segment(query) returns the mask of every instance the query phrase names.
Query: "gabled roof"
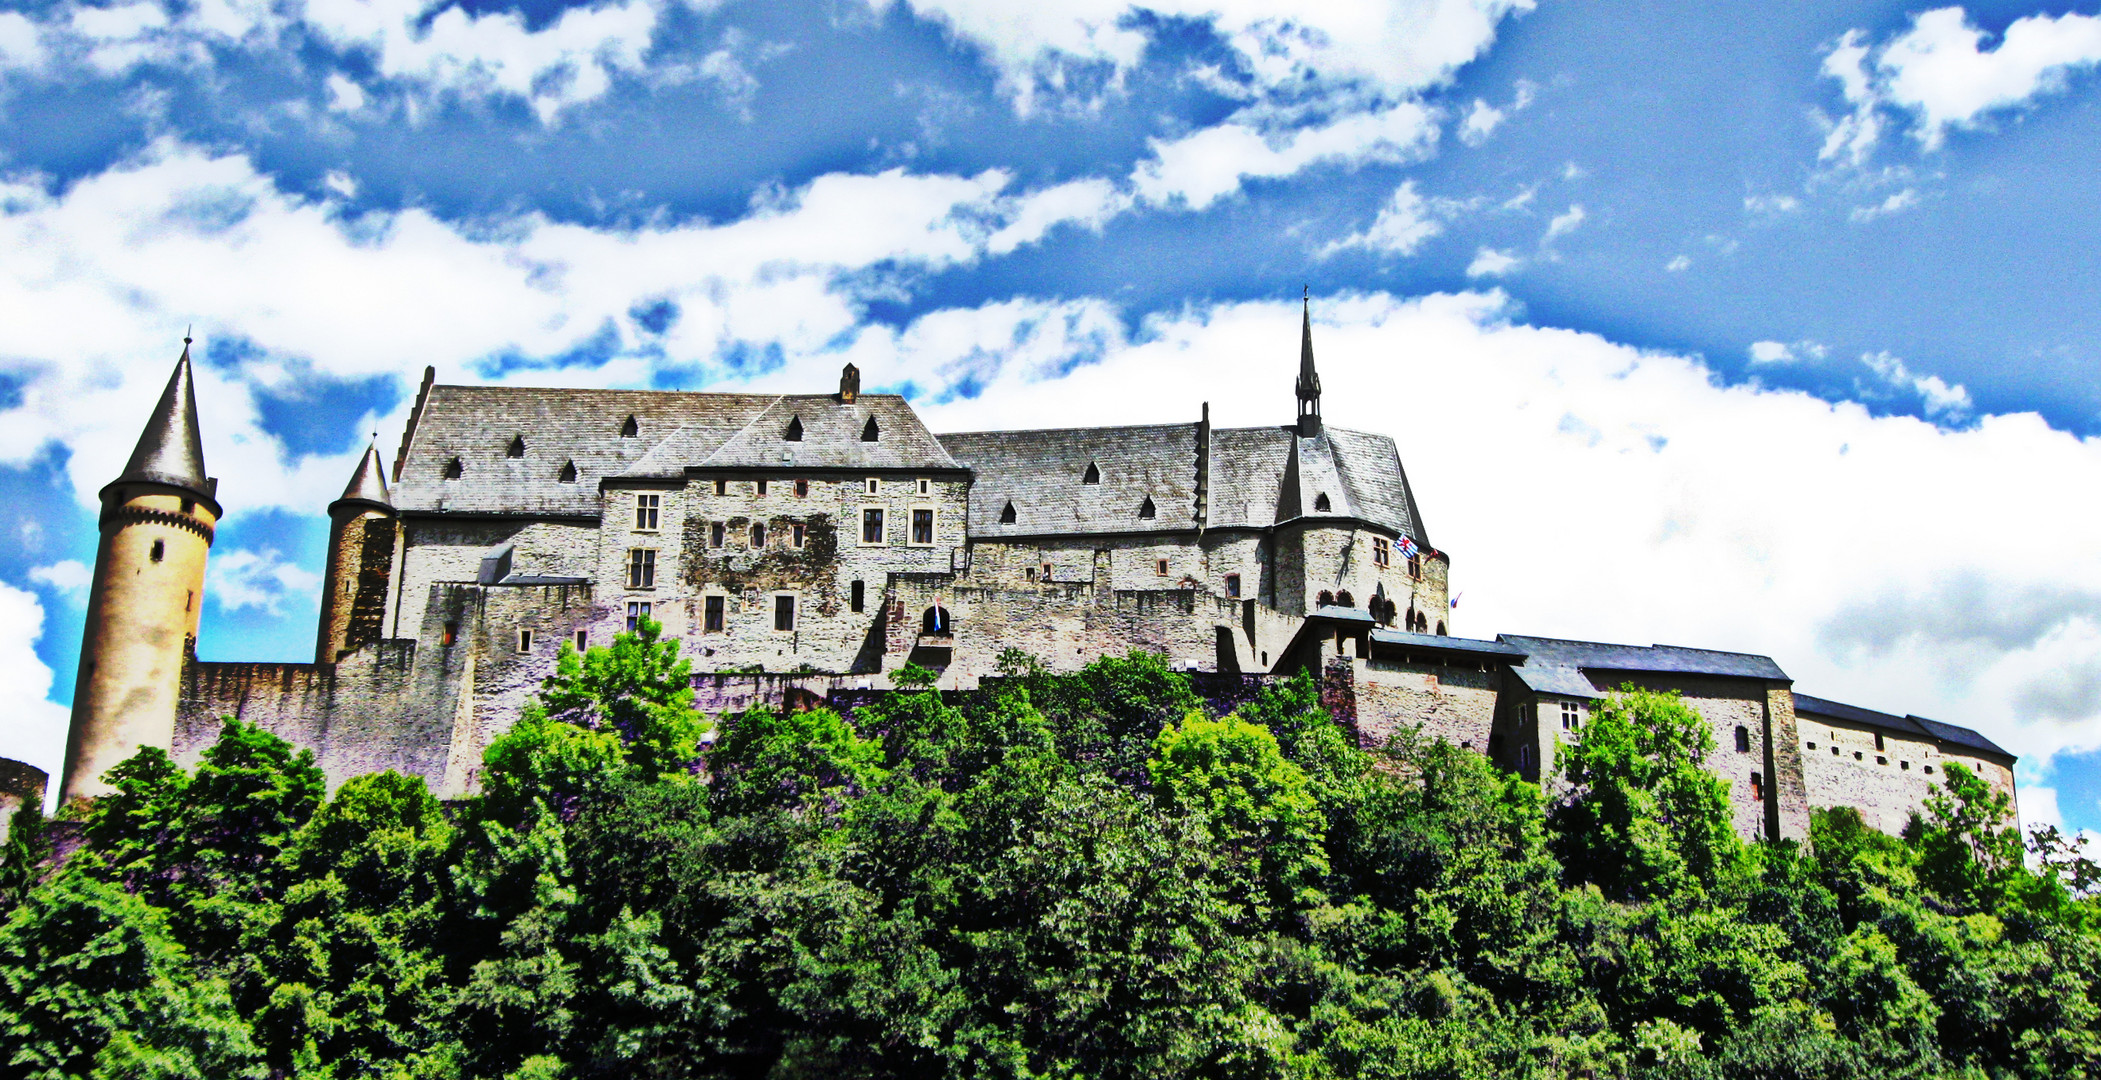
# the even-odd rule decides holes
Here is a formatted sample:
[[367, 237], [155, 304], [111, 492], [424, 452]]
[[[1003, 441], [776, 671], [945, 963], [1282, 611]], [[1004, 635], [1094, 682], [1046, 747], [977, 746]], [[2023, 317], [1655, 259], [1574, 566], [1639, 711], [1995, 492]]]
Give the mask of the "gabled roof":
[[186, 490], [217, 508], [212, 481], [208, 478], [203, 460], [187, 337], [181, 354], [123, 472], [114, 483], [141, 482], [161, 484]]
[[[1129, 533], [1196, 528], [1195, 501], [1197, 424], [943, 434], [938, 439], [955, 459], [974, 471], [968, 524], [971, 535], [985, 537], [1055, 533]], [[1015, 506], [1015, 522], [1003, 525], [1000, 518], [1009, 501]], [[1154, 518], [1139, 517], [1146, 498], [1154, 502]], [[1085, 482], [1090, 464], [1099, 471], [1098, 483]]]
[[[704, 459], [683, 463], [704, 468], [787, 468], [959, 469], [958, 463], [926, 428], [904, 397], [896, 395], [861, 394], [850, 404], [842, 404], [834, 395], [782, 395]], [[668, 442], [631, 470], [638, 473], [679, 464], [665, 459], [672, 444]], [[785, 439], [791, 421], [800, 421], [801, 441]], [[876, 422], [878, 438], [870, 443], [862, 438], [869, 420]]]
[[1866, 709], [1795, 692], [1793, 696], [1795, 713], [1799, 716], [1826, 717], [1872, 727], [1879, 727], [1892, 732], [1938, 743], [1958, 747], [1962, 751], [2004, 758], [2009, 765], [2018, 758], [1973, 729], [1940, 722], [1913, 715], [1900, 716]]
[[1906, 716], [1907, 719], [1921, 726], [1944, 742], [1955, 744], [1969, 750], [2005, 758], [2009, 764], [2016, 760], [2016, 756], [2005, 750], [1974, 729], [1940, 722], [1916, 716]]
[[1528, 655], [1525, 663], [1513, 670], [1534, 693], [1591, 698], [1603, 696], [1585, 672], [1616, 672], [1721, 676], [1784, 682], [1791, 680], [1770, 657], [1666, 645], [1642, 646], [1506, 635], [1498, 635], [1497, 640], [1520, 648]]

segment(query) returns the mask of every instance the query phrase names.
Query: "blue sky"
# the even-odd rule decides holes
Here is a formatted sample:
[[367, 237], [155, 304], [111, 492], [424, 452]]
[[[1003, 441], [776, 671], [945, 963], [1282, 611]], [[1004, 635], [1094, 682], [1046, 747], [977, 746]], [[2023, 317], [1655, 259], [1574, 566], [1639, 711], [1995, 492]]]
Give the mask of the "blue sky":
[[2093, 4], [1776, 5], [1752, 18], [1714, 5], [1421, 0], [1290, 5], [1269, 0], [808, 2], [423, 3], [418, 0], [17, 2], [0, 21], [0, 484], [20, 520], [0, 554], [0, 678], [15, 697], [0, 738], [37, 757], [70, 700], [97, 488], [119, 468], [187, 325], [197, 325], [207, 453], [231, 514], [215, 548], [201, 654], [222, 659], [304, 659], [330, 498], [372, 431], [391, 450], [425, 364], [449, 380], [695, 388], [822, 388], [846, 359], [916, 400], [937, 428], [1190, 419], [1204, 400], [1229, 424], [1286, 420], [1299, 289], [1312, 289], [1331, 417], [1396, 436], [1463, 599], [1454, 628], [1732, 647], [1771, 654], [1811, 693], [1974, 725], [2023, 754], [2027, 816], [2101, 827], [2101, 576], [2087, 491], [2101, 479], [2101, 275], [2093, 264], [2101, 227], [2101, 21]]

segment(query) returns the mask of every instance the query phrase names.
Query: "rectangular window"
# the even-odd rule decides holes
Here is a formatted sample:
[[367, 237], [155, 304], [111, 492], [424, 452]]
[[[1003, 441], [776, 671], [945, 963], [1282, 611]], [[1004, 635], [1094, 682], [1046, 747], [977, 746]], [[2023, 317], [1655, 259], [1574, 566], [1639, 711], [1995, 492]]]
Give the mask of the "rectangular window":
[[714, 482], [714, 494], [718, 496], [723, 496], [727, 494], [727, 480], [718, 478]]
[[452, 647], [457, 641], [457, 623], [449, 621], [443, 624], [442, 644], [446, 647]]
[[865, 599], [865, 583], [861, 580], [853, 580], [850, 585], [850, 610], [855, 613], [860, 613], [864, 611]]
[[809, 482], [805, 479], [797, 479], [794, 483], [794, 494], [798, 497], [807, 497], [809, 490]]
[[588, 630], [579, 629], [574, 632], [574, 643], [576, 651], [580, 654], [588, 650]]
[[1409, 574], [1412, 579], [1420, 580], [1422, 575], [1419, 556], [1410, 556], [1408, 563], [1408, 570]]
[[1882, 751], [1885, 749], [1884, 736], [1881, 732], [1874, 733], [1874, 743], [1876, 751]]
[[776, 631], [793, 631], [795, 627], [795, 597], [788, 595], [776, 595], [774, 607], [774, 624]]
[[641, 531], [657, 531], [659, 524], [660, 494], [637, 494], [635, 498], [635, 529]]
[[927, 479], [919, 479], [917, 482], [917, 493], [921, 495], [927, 495], [931, 493], [931, 481]]
[[1579, 729], [1581, 720], [1579, 706], [1572, 702], [1563, 702], [1560, 704], [1561, 722], [1562, 730], [1573, 731]]
[[1389, 542], [1383, 538], [1373, 538], [1373, 561], [1376, 566], [1383, 567], [1390, 565], [1391, 549]]
[[806, 537], [806, 525], [797, 523], [791, 526], [790, 540], [792, 547], [800, 549], [805, 547]]
[[1764, 797], [1762, 775], [1758, 772], [1751, 772], [1750, 777], [1750, 784], [1754, 801], [1762, 801]]
[[1169, 571], [1169, 564], [1167, 559], [1163, 558], [1156, 560], [1156, 574], [1159, 576], [1166, 576]]
[[761, 496], [767, 495], [768, 481], [761, 479], [755, 482], [755, 494]]
[[751, 526], [750, 535], [751, 546], [756, 549], [765, 548], [767, 540], [767, 531], [765, 523], [756, 523]]
[[880, 508], [864, 508], [862, 516], [862, 544], [882, 544], [884, 539], [884, 510]]
[[628, 572], [628, 588], [653, 588], [656, 554], [656, 550], [643, 548], [630, 549], [630, 556]]
[[528, 653], [532, 650], [533, 638], [533, 630], [521, 627], [518, 631], [518, 652], [523, 653]]
[[1225, 590], [1228, 598], [1239, 598], [1241, 594], [1241, 579], [1239, 574], [1228, 574], [1225, 579]]
[[724, 547], [726, 540], [726, 524], [722, 522], [711, 523], [710, 532], [710, 547], [719, 548]]
[[723, 632], [725, 625], [726, 597], [719, 595], [710, 595], [705, 598], [703, 631], [712, 633]]
[[1029, 582], [1035, 582], [1037, 579], [1037, 570], [1035, 566], [1026, 568], [1026, 577]]
[[1052, 564], [1046, 563], [1042, 565], [1042, 580], [1047, 583], [1053, 581], [1053, 569]]
[[911, 510], [912, 534], [912, 543], [919, 545], [931, 545], [934, 541], [934, 511], [929, 508], [919, 508]]
[[651, 617], [652, 606], [650, 602], [642, 601], [632, 601], [627, 604], [626, 629], [631, 632], [638, 630], [640, 621]]
[[865, 481], [865, 492], [870, 495], [879, 493], [878, 480], [875, 478], [867, 478]]

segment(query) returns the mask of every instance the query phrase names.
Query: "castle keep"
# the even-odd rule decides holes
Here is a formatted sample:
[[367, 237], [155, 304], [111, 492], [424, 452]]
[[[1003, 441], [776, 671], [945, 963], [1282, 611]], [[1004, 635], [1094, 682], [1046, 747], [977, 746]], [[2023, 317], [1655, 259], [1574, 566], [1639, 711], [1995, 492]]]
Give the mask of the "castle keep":
[[1270, 676], [1311, 671], [1336, 718], [1369, 742], [1414, 726], [1476, 749], [1535, 782], [1554, 783], [1556, 749], [1579, 739], [1590, 702], [1625, 683], [1677, 690], [1712, 724], [1717, 747], [1708, 764], [1730, 784], [1744, 836], [1803, 837], [1811, 807], [1857, 804], [1871, 825], [1899, 829], [1947, 761], [1960, 760], [2011, 793], [2013, 758], [1972, 730], [1799, 696], [1771, 658], [1696, 649], [1449, 634], [1448, 556], [1432, 545], [1392, 438], [1325, 425], [1309, 317], [1303, 327], [1292, 424], [1214, 429], [1204, 405], [1191, 421], [1150, 426], [933, 434], [902, 396], [863, 393], [851, 364], [831, 394], [760, 394], [441, 386], [428, 371], [391, 464], [370, 446], [334, 504], [314, 663], [202, 663], [193, 655], [206, 556], [221, 511], [202, 459], [186, 349], [126, 471], [103, 491], [102, 529], [63, 783], [66, 796], [100, 794], [100, 774], [141, 745], [161, 745], [191, 764], [233, 714], [313, 750], [332, 782], [386, 767], [423, 777], [445, 796], [473, 790], [483, 749], [509, 725], [567, 646], [590, 648], [651, 617], [694, 663], [700, 705], [718, 712], [760, 703], [794, 707], [884, 686], [908, 662], [940, 670], [942, 687], [970, 688], [1015, 647], [1063, 670], [1133, 648], [1158, 652], [1228, 699]]

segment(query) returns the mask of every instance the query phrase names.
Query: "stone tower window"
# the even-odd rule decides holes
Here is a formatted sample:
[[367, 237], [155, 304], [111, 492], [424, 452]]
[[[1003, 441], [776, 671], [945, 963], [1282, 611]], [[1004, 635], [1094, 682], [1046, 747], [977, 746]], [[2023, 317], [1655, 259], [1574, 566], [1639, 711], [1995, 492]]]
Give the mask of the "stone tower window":
[[453, 457], [443, 469], [443, 478], [449, 480], [459, 480], [463, 474], [463, 466], [461, 460], [457, 457]]
[[1742, 725], [1738, 725], [1735, 729], [1734, 737], [1735, 741], [1735, 749], [1740, 753], [1750, 753], [1751, 745], [1748, 729]]
[[1753, 801], [1762, 801], [1764, 797], [1763, 784], [1763, 778], [1760, 772], [1751, 772], [1750, 777], [1750, 783]]
[[798, 415], [791, 419], [783, 435], [783, 440], [791, 442], [799, 442], [804, 440], [803, 426]]
[[1444, 622], [1441, 620], [1436, 623], [1435, 632], [1436, 636], [1447, 636], [1447, 630]]
[[1875, 732], [1874, 737], [1875, 750], [1880, 751], [1885, 750], [1884, 734], [1880, 732]]
[[1156, 508], [1152, 499], [1148, 496], [1142, 502], [1138, 512], [1139, 519], [1153, 519], [1156, 515]]
[[559, 475], [559, 483], [576, 483], [578, 479], [578, 471], [573, 460], [569, 460], [563, 467]]
[[1100, 471], [1095, 463], [1090, 462], [1083, 477], [1083, 483], [1088, 484], [1100, 484]]
[[1331, 501], [1326, 493], [1322, 492], [1317, 495], [1315, 500], [1314, 507], [1317, 512], [1326, 512], [1331, 510]]
[[870, 417], [864, 427], [861, 434], [861, 442], [877, 442], [880, 437], [880, 429], [875, 417]]
[[1241, 594], [1241, 579], [1239, 574], [1230, 574], [1225, 576], [1225, 590], [1228, 598], [1239, 598]]
[[1336, 598], [1336, 605], [1347, 608], [1354, 608], [1354, 597], [1349, 591], [1344, 590], [1337, 593]]
[[157, 539], [152, 542], [149, 553], [150, 560], [155, 563], [163, 561], [165, 550], [165, 545], [163, 540]]
[[809, 481], [806, 479], [798, 479], [794, 481], [794, 494], [798, 497], [807, 497], [809, 493]]
[[948, 635], [952, 633], [952, 625], [950, 613], [938, 604], [924, 611], [922, 618], [922, 633], [929, 635]]
[[719, 595], [710, 595], [705, 598], [703, 632], [722, 633], [725, 628], [725, 617], [726, 597]]
[[521, 458], [525, 455], [526, 445], [521, 434], [515, 436], [507, 451], [507, 456], [514, 459]]
[[795, 630], [795, 597], [791, 595], [777, 595], [775, 598], [774, 627], [776, 631], [786, 632]]
[[751, 527], [750, 536], [752, 548], [765, 548], [767, 540], [767, 531], [765, 523], [754, 523]]
[[1165, 558], [1156, 560], [1156, 574], [1159, 576], [1166, 576], [1169, 571], [1169, 561]]
[[711, 524], [710, 529], [710, 547], [721, 548], [725, 545], [726, 524], [718, 521]]
[[1017, 513], [1014, 505], [1011, 501], [1007, 501], [1000, 515], [999, 520], [1001, 524], [1014, 524], [1017, 520]]
[[630, 438], [638, 436], [638, 424], [636, 416], [630, 414], [625, 420], [621, 429], [621, 437]]
[[521, 653], [528, 653], [532, 652], [534, 630], [528, 628], [520, 628], [518, 632], [517, 645], [517, 651]]
[[1317, 594], [1317, 606], [1332, 606], [1334, 602], [1334, 597], [1331, 591], [1323, 590]]
[[865, 581], [856, 579], [850, 583], [849, 597], [850, 611], [857, 613], [864, 612], [865, 602]]

